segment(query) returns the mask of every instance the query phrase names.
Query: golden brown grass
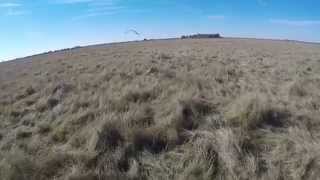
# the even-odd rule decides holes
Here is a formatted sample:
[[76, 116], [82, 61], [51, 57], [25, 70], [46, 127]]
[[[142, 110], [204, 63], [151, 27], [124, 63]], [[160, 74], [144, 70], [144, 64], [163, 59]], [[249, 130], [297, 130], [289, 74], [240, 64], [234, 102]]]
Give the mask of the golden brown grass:
[[227, 179], [233, 180], [248, 179], [283, 179], [294, 180], [303, 179], [312, 180], [320, 177], [320, 112], [320, 64], [320, 45], [266, 40], [230, 39], [188, 39], [186, 40], [161, 40], [86, 47], [40, 55], [0, 64], [0, 180], [96, 180], [113, 179], [117, 180], [170, 179], [192, 180]]

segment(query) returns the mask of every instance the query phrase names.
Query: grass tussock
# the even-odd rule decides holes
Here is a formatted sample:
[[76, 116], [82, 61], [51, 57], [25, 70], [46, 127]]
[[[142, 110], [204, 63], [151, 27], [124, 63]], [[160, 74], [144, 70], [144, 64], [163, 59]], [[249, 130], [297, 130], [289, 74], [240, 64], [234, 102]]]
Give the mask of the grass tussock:
[[59, 100], [54, 98], [50, 98], [47, 100], [47, 104], [48, 108], [52, 109], [53, 108], [59, 104]]
[[82, 126], [92, 121], [94, 121], [96, 116], [94, 111], [90, 110], [85, 110], [87, 111], [80, 112], [75, 118], [72, 122], [73, 125], [80, 125]]
[[109, 100], [109, 104], [108, 102], [109, 107], [108, 108], [112, 111], [118, 112], [121, 113], [129, 111], [129, 108], [130, 106], [125, 99], [115, 99], [113, 100]]
[[0, 165], [0, 173], [1, 175], [0, 179], [3, 180], [35, 180], [36, 178], [36, 174], [38, 166], [32, 161], [31, 157], [25, 154], [19, 150], [16, 150], [9, 153], [7, 153], [5, 158], [1, 160]]
[[192, 130], [198, 128], [202, 122], [200, 121], [203, 121], [202, 117], [207, 114], [211, 112], [213, 108], [212, 104], [206, 100], [201, 98], [193, 98], [191, 99], [179, 101], [179, 103], [177, 109], [175, 120], [174, 122], [177, 129], [178, 130], [180, 131], [184, 129], [188, 130]]
[[270, 99], [269, 99], [263, 95], [259, 94], [249, 94], [239, 98], [237, 101], [232, 104], [226, 112], [225, 116], [228, 122], [232, 125], [241, 127], [248, 130], [266, 127], [281, 128], [288, 125], [289, 122], [288, 119], [290, 115], [285, 109], [274, 106], [273, 105]]
[[21, 139], [28, 138], [32, 136], [32, 131], [29, 130], [25, 128], [21, 127], [21, 128], [17, 130], [16, 137], [17, 139]]
[[172, 59], [172, 56], [168, 54], [164, 53], [159, 53], [159, 56], [158, 56], [160, 60], [167, 60]]
[[55, 129], [54, 130], [52, 133], [51, 138], [53, 141], [57, 143], [66, 142], [70, 134], [69, 130], [68, 130], [67, 126], [62, 125], [60, 126]]
[[52, 110], [55, 107], [60, 103], [58, 99], [51, 97], [47, 98], [40, 99], [36, 105], [36, 107], [37, 111], [42, 113], [48, 110]]
[[146, 150], [152, 153], [159, 153], [167, 148], [168, 142], [168, 138], [165, 133], [161, 130], [159, 129], [153, 128], [151, 129], [141, 130], [137, 130], [133, 135], [133, 139], [132, 141], [136, 150], [139, 151]]
[[46, 134], [50, 132], [52, 128], [50, 124], [47, 122], [42, 122], [42, 123], [38, 125], [38, 133], [42, 134]]
[[53, 154], [49, 154], [42, 162], [39, 162], [39, 167], [38, 172], [40, 177], [43, 178], [49, 178], [54, 177], [57, 173], [58, 172], [68, 166], [68, 164], [71, 164], [74, 159], [73, 158], [71, 155], [62, 153], [51, 153]]
[[0, 171], [1, 175], [0, 179], [7, 180], [27, 180], [50, 179], [54, 179], [58, 177], [64, 177], [65, 172], [71, 164], [78, 162], [85, 161], [79, 156], [77, 157], [76, 155], [68, 154], [57, 152], [51, 152], [45, 156], [41, 156], [40, 159], [34, 159], [29, 155], [21, 151], [16, 149], [8, 154], [0, 163]]
[[90, 172], [92, 173], [87, 173], [79, 174], [81, 173], [77, 174], [73, 174], [67, 177], [67, 180], [99, 180], [99, 178], [97, 174]]
[[132, 128], [146, 128], [151, 126], [155, 124], [154, 116], [155, 114], [154, 110], [150, 107], [148, 107], [147, 106], [139, 109], [137, 113], [132, 117], [129, 120], [129, 126]]
[[108, 150], [113, 150], [124, 143], [124, 136], [119, 123], [115, 122], [106, 122], [108, 123], [104, 124], [100, 132], [98, 132], [98, 139], [95, 148], [96, 151], [100, 152], [104, 152]]
[[289, 92], [290, 95], [294, 97], [300, 97], [302, 98], [308, 96], [313, 96], [318, 95], [317, 90], [320, 86], [320, 79], [318, 78], [306, 78], [302, 79], [299, 79], [294, 82], [291, 86]]
[[29, 96], [30, 96], [36, 93], [36, 91], [32, 86], [28, 86], [30, 87], [25, 88], [24, 92], [20, 94], [17, 95], [15, 99], [18, 100], [20, 100], [28, 97]]
[[52, 95], [56, 96], [56, 98], [60, 99], [68, 93], [73, 89], [73, 85], [68, 83], [62, 82], [59, 83], [54, 87], [52, 91]]
[[156, 95], [154, 90], [145, 90], [141, 91], [129, 91], [124, 97], [124, 98], [127, 102], [140, 103], [147, 102], [152, 100], [157, 97], [156, 96]]

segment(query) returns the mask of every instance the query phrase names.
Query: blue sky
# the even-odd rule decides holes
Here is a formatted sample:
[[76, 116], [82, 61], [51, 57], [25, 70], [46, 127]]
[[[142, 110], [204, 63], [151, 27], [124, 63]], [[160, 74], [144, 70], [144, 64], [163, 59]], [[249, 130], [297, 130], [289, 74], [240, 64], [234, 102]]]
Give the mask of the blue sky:
[[[162, 38], [179, 36], [184, 34], [199, 33], [213, 33], [218, 32], [225, 36], [266, 38], [289, 39], [320, 42], [320, 0], [314, 0], [196, 0], [71, 0], [0, 0], [0, 60], [7, 60], [52, 50], [60, 49], [74, 46], [149, 38]], [[140, 37], [127, 30], [134, 29], [141, 33]]]

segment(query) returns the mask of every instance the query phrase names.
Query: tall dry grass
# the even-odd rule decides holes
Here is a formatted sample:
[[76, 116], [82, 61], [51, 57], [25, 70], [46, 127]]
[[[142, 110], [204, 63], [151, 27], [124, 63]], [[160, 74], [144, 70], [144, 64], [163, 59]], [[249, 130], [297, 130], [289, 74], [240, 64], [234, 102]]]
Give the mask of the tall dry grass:
[[149, 179], [179, 179], [183, 180], [208, 179], [265, 179], [312, 180], [320, 177], [320, 133], [319, 112], [320, 108], [319, 79], [320, 68], [319, 64], [320, 56], [319, 45], [299, 44], [271, 41], [229, 39], [209, 40], [193, 40], [145, 41], [146, 42], [95, 46], [52, 53], [0, 64], [0, 180], [58, 180]]

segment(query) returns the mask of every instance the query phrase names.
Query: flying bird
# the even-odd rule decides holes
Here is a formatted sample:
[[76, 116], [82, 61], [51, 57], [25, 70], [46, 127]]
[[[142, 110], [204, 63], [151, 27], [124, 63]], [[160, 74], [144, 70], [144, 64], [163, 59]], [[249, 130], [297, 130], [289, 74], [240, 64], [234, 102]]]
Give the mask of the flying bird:
[[135, 35], [140, 36], [140, 33], [133, 29], [128, 29], [130, 30], [126, 31], [126, 34], [130, 33], [134, 33]]

